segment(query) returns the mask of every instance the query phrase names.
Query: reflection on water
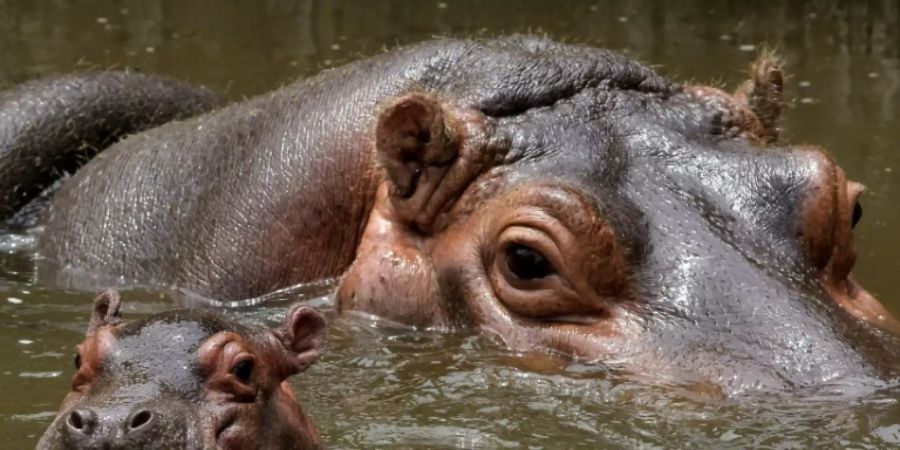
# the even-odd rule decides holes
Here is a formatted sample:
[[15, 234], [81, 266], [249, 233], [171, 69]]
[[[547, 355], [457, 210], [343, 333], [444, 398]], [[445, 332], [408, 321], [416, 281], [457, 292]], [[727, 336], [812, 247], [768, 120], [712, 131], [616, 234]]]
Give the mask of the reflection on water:
[[[440, 35], [467, 35], [530, 31], [628, 52], [681, 79], [735, 86], [760, 46], [774, 46], [788, 63], [789, 79], [785, 137], [792, 142], [821, 144], [831, 150], [851, 176], [869, 186], [864, 200], [865, 218], [858, 231], [859, 277], [895, 311], [900, 312], [900, 295], [893, 286], [895, 262], [900, 260], [900, 207], [900, 164], [898, 115], [900, 103], [900, 3], [893, 1], [748, 2], [639, 0], [626, 2], [452, 1], [275, 1], [244, 2], [0, 0], [0, 87], [45, 74], [85, 67], [128, 67], [201, 82], [236, 99], [262, 92], [302, 76], [398, 45]], [[594, 366], [573, 365], [559, 372], [548, 356], [512, 356], [484, 338], [416, 333], [372, 324], [370, 319], [351, 316], [330, 321], [330, 354], [294, 384], [332, 448], [515, 448], [682, 447], [843, 447], [884, 448], [900, 444], [898, 392], [883, 392], [847, 399], [819, 392], [798, 397], [716, 401], [701, 393], [637, 383]], [[67, 389], [73, 347], [86, 328], [91, 294], [54, 291], [32, 283], [31, 239], [23, 234], [0, 232], [0, 434], [9, 448], [31, 448]], [[158, 294], [134, 292], [126, 306], [126, 314], [150, 313], [173, 306]], [[232, 312], [250, 321], [275, 321], [283, 306]]]

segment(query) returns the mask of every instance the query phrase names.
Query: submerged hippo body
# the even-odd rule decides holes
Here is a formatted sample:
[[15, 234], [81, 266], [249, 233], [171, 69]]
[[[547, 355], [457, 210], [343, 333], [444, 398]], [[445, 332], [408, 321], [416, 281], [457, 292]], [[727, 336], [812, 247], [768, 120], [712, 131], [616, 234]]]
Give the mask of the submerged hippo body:
[[97, 298], [86, 340], [79, 346], [75, 362], [77, 370], [72, 381], [72, 392], [67, 396], [59, 413], [38, 444], [38, 449], [318, 449], [323, 447], [315, 427], [299, 406], [286, 378], [305, 369], [317, 359], [324, 344], [324, 319], [313, 309], [300, 305], [288, 312], [283, 326], [273, 330], [253, 330], [207, 312], [182, 310], [158, 314], [141, 320], [124, 322], [120, 319], [118, 293], [108, 291]]
[[[25, 219], [22, 208], [39, 193], [52, 185], [62, 171], [70, 172], [121, 136], [137, 132], [175, 120], [179, 120], [208, 111], [224, 103], [221, 97], [206, 89], [157, 76], [122, 72], [102, 72], [86, 76], [82, 74], [65, 75], [26, 83], [0, 94], [0, 220], [20, 213], [18, 218]], [[25, 214], [34, 209], [25, 207]]]
[[826, 151], [811, 147], [776, 147], [782, 83], [780, 69], [770, 57], [759, 60], [751, 79], [733, 95], [713, 88], [681, 85], [620, 54], [530, 37], [514, 37], [485, 41], [437, 40], [363, 60], [218, 111], [137, 134], [109, 148], [64, 183], [47, 213], [39, 252], [59, 266], [60, 279], [103, 275], [187, 289], [205, 296], [233, 299], [251, 297], [300, 282], [344, 274], [337, 295], [340, 309], [369, 312], [411, 325], [448, 329], [474, 327], [498, 336], [512, 348], [552, 350], [591, 359], [656, 379], [715, 383], [730, 392], [815, 385], [846, 380], [884, 380], [896, 377], [900, 345], [888, 331], [897, 325], [880, 304], [853, 281], [852, 226], [858, 218], [860, 186], [850, 182]]

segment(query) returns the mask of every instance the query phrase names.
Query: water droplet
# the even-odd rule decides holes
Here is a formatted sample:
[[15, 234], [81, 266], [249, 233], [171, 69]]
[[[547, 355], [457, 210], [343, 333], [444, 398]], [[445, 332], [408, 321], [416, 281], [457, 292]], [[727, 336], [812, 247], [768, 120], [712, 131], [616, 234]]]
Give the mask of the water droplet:
[[882, 426], [877, 428], [873, 431], [873, 435], [877, 436], [881, 441], [891, 444], [900, 444], [900, 424], [892, 424], [894, 425]]
[[8, 303], [19, 305], [18, 304], [23, 304], [23, 300], [19, 298], [13, 297], [8, 297], [7, 300]]
[[24, 378], [53, 378], [58, 377], [63, 373], [60, 371], [50, 371], [48, 372], [23, 372], [19, 373], [19, 377]]
[[720, 436], [720, 440], [727, 442], [728, 442], [741, 437], [740, 435], [736, 433], [732, 430], [729, 430]]

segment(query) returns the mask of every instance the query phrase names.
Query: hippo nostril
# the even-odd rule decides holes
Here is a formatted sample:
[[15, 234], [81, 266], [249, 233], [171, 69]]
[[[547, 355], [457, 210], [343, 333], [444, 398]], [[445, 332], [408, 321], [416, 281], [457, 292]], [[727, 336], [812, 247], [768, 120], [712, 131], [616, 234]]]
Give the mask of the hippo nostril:
[[134, 413], [133, 413], [128, 423], [129, 431], [138, 429], [150, 422], [153, 417], [153, 413], [148, 410], [140, 410]]
[[69, 421], [70, 426], [75, 429], [80, 430], [84, 429], [85, 425], [81, 415], [77, 411], [70, 414]]
[[73, 411], [68, 415], [67, 424], [71, 430], [83, 434], [90, 434], [93, 430], [96, 420], [95, 414], [91, 410], [83, 409], [78, 409]]

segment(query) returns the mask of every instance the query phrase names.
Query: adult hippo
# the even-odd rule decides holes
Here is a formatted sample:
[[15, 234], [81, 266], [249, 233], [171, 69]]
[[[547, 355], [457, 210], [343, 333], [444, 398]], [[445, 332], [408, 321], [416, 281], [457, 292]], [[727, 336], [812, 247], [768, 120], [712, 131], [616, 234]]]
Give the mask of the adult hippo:
[[324, 344], [325, 322], [320, 314], [308, 306], [297, 305], [287, 313], [283, 325], [273, 330], [250, 329], [212, 313], [196, 310], [172, 311], [133, 321], [123, 321], [119, 314], [119, 295], [114, 291], [108, 291], [97, 297], [85, 340], [78, 348], [71, 391], [64, 401], [59, 413], [37, 445], [38, 449], [287, 449], [310, 450], [324, 448], [314, 425], [301, 409], [286, 378], [304, 370], [318, 359]]
[[715, 383], [730, 392], [893, 378], [898, 372], [896, 321], [851, 276], [855, 258], [851, 229], [860, 216], [860, 185], [850, 182], [828, 153], [816, 147], [775, 147], [782, 96], [782, 72], [773, 58], [761, 57], [748, 82], [733, 95], [710, 87], [680, 85], [626, 57], [609, 51], [519, 36], [492, 40], [437, 40], [373, 57], [208, 114], [134, 135], [110, 147], [63, 184], [45, 217], [39, 252], [58, 266], [57, 281], [99, 276], [187, 289], [205, 296], [230, 299], [252, 297], [303, 281], [344, 275], [337, 294], [340, 310], [364, 311], [411, 325], [447, 329], [473, 327], [499, 337], [513, 350], [544, 349], [596, 360], [655, 379]]

